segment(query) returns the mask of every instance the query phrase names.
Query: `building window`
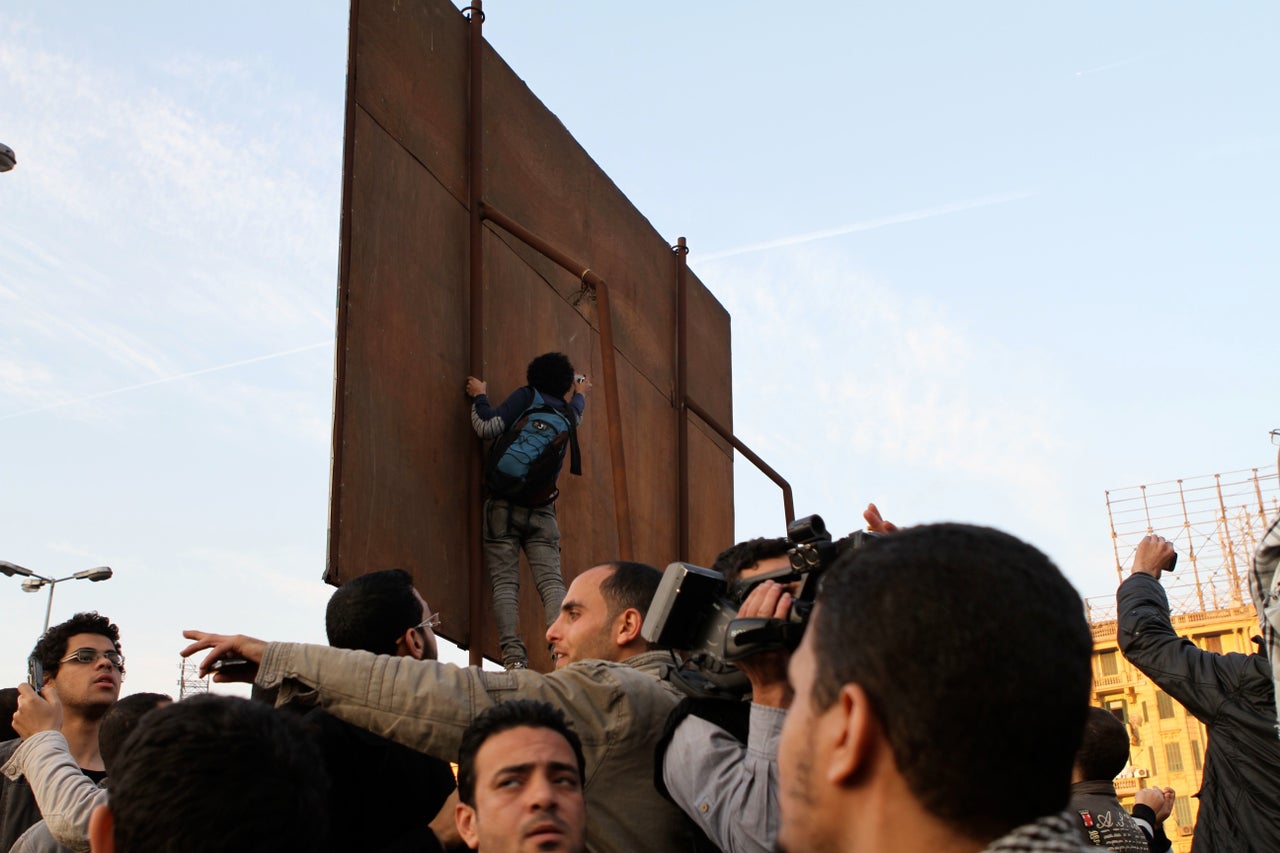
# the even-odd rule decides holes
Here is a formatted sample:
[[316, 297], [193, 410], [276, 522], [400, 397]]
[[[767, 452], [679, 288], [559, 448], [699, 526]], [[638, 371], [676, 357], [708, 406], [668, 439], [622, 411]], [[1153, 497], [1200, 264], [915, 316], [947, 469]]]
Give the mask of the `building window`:
[[1145, 700], [1141, 702], [1141, 713], [1143, 725], [1149, 722], [1149, 719], [1147, 702]]
[[1167, 694], [1161, 691], [1156, 692], [1158, 714], [1160, 719], [1169, 719], [1174, 716], [1174, 712], [1172, 700]]
[[1101, 672], [1103, 676], [1113, 676], [1119, 674], [1118, 659], [1118, 652], [1114, 650], [1099, 652], [1099, 657]]
[[1216, 634], [1203, 637], [1203, 648], [1207, 651], [1219, 654], [1222, 654], [1222, 639], [1220, 634]]
[[1181, 827], [1189, 827], [1193, 825], [1193, 821], [1188, 797], [1180, 796], [1175, 798], [1174, 807], [1174, 812], [1177, 823]]
[[1179, 772], [1183, 770], [1182, 756], [1179, 743], [1167, 743], [1165, 746], [1167, 769], [1169, 773]]
[[1198, 740], [1192, 740], [1190, 744], [1191, 756], [1192, 756], [1193, 766], [1196, 771], [1200, 771], [1202, 768], [1202, 757], [1200, 747]]
[[1149, 750], [1150, 772], [1154, 776], [1157, 772], [1156, 756], [1154, 746], [1150, 746]]
[[1104, 707], [1123, 723], [1128, 724], [1128, 717], [1127, 704], [1124, 699], [1118, 698], [1103, 699]]

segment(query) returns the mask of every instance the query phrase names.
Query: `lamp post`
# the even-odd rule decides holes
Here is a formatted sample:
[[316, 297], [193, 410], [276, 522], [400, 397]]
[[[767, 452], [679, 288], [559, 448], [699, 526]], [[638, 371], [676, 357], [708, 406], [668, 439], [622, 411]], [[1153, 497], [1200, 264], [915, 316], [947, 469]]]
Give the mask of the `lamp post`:
[[25, 578], [22, 583], [23, 591], [33, 593], [48, 585], [49, 596], [43, 630], [48, 630], [50, 620], [53, 596], [56, 584], [69, 580], [84, 579], [94, 582], [104, 581], [113, 577], [113, 570], [107, 565], [84, 570], [63, 578], [55, 579], [42, 576], [30, 570], [7, 561], [0, 560], [0, 571], [7, 576], [21, 576]]
[[0, 172], [6, 172], [13, 169], [16, 164], [16, 156], [12, 148], [4, 144], [0, 143]]

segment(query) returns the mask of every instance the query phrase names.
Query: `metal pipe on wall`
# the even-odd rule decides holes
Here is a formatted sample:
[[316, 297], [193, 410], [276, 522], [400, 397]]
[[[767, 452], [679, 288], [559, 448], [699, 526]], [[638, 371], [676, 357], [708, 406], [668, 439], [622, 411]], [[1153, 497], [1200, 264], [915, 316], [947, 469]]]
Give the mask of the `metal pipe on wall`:
[[686, 399], [685, 405], [714, 431], [741, 453], [763, 473], [783, 490], [784, 514], [788, 525], [795, 520], [792, 490], [788, 482], [742, 442], [717, 422], [714, 418], [691, 399]]
[[[482, 0], [474, 0], [464, 12], [469, 12], [469, 84], [468, 149], [469, 265], [469, 361], [471, 376], [484, 376], [483, 225], [482, 213], [483, 171], [482, 27], [484, 19]], [[481, 544], [482, 502], [480, 443], [471, 441], [469, 452], [468, 506], [469, 560], [468, 584], [469, 634], [467, 638], [470, 664], [482, 665], [481, 639], [484, 625], [485, 574]]]
[[688, 250], [686, 238], [680, 236], [673, 250], [676, 258], [677, 271], [677, 336], [675, 401], [677, 409], [678, 509], [678, 559], [687, 562], [690, 558], [689, 474], [687, 387], [687, 260]]

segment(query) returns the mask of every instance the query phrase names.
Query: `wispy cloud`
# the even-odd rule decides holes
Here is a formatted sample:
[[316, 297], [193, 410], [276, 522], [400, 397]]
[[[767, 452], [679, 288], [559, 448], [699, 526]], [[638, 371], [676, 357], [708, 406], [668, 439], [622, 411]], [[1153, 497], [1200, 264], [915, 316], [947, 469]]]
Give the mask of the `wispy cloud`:
[[[56, 409], [298, 351], [252, 356], [290, 340], [314, 340], [332, 330], [340, 169], [341, 89], [335, 86], [332, 102], [273, 90], [281, 77], [264, 59], [230, 60], [187, 55], [151, 60], [145, 65], [99, 65], [93, 58], [57, 48], [58, 38], [12, 18], [0, 21], [0, 88], [5, 94], [6, 142], [19, 150], [22, 169], [6, 176], [6, 237], [0, 244], [0, 392], [25, 408], [0, 419]], [[187, 373], [182, 366], [204, 363], [219, 366]]]
[[[831, 512], [855, 515], [859, 507], [837, 507], [850, 501], [849, 482], [894, 482], [907, 470], [913, 483], [940, 482], [955, 490], [969, 483], [987, 502], [1004, 501], [1021, 513], [1052, 515], [1053, 502], [1062, 493], [1051, 462], [1061, 442], [1047, 426], [1057, 422], [1054, 369], [1035, 352], [1013, 351], [969, 324], [943, 303], [899, 290], [860, 271], [844, 253], [811, 245], [805, 249], [734, 265], [730, 272], [734, 285], [716, 292], [733, 317], [735, 415], [742, 440], [793, 481], [799, 511], [819, 497]], [[779, 297], [778, 281], [805, 281], [802, 298]], [[753, 508], [740, 505], [741, 522], [747, 520]], [[739, 530], [744, 535], [765, 535], [762, 528]]]
[[838, 236], [949, 215], [988, 206], [1023, 200], [1034, 196], [1033, 191], [1019, 191], [1010, 193], [981, 197], [893, 215], [852, 223], [845, 225], [699, 255], [696, 259], [699, 263], [733, 257], [745, 254], [812, 242]]
[[1074, 77], [1082, 77], [1106, 71], [1136, 63], [1146, 58], [1146, 54], [1134, 57], [1075, 72]]
[[[331, 341], [323, 341], [273, 353], [240, 360], [230, 363], [163, 377], [149, 381], [65, 400], [5, 415], [0, 415], [0, 421], [16, 418], [67, 406], [80, 404], [188, 378], [231, 369], [333, 345]], [[0, 379], [4, 374], [0, 372]]]

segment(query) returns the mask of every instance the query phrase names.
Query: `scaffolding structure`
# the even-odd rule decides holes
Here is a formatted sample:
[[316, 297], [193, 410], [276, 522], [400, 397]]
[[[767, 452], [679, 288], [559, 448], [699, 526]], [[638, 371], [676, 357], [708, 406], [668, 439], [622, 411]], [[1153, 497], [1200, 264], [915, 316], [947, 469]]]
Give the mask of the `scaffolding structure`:
[[[1180, 556], [1174, 572], [1162, 578], [1174, 615], [1204, 613], [1251, 606], [1247, 583], [1252, 558], [1269, 519], [1280, 513], [1280, 482], [1273, 467], [1269, 466], [1108, 490], [1105, 495], [1119, 582], [1128, 574], [1138, 542], [1151, 532], [1171, 540]], [[1089, 620], [1095, 623], [1116, 619], [1114, 596], [1088, 599]]]
[[180, 658], [179, 701], [188, 697], [210, 692], [208, 679], [199, 677], [199, 662], [194, 659]]

